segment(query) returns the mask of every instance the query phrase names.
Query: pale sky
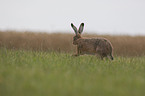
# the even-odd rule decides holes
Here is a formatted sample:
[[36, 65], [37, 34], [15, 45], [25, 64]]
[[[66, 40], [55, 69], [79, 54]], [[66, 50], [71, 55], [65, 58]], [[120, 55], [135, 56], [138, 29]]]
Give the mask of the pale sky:
[[145, 0], [0, 0], [0, 30], [11, 30], [34, 31], [57, 32], [55, 31], [72, 33], [73, 31], [71, 27], [70, 28], [70, 23], [73, 23], [78, 27], [82, 21], [85, 23], [84, 33], [89, 33], [91, 32], [99, 34], [105, 34], [118, 35], [122, 34], [129, 35], [145, 35]]

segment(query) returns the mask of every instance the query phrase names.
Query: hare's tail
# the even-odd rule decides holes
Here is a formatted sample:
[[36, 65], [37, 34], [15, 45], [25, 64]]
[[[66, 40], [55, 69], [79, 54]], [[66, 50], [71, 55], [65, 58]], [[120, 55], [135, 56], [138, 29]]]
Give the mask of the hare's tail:
[[110, 54], [110, 59], [113, 60], [114, 60], [114, 58], [112, 54]]
[[109, 55], [110, 59], [113, 60], [114, 60], [114, 58], [112, 54], [113, 52], [112, 51], [113, 49], [111, 44], [110, 42], [110, 47], [111, 51]]

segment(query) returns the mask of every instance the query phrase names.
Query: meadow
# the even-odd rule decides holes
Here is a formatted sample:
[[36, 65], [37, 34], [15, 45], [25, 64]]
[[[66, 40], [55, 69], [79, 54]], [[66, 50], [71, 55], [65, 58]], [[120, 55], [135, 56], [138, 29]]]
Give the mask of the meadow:
[[98, 59], [94, 56], [88, 56], [72, 57], [71, 54], [52, 52], [39, 52], [15, 50], [8, 50], [3, 47], [0, 51], [0, 96], [91, 96], [143, 96], [145, 93], [144, 88], [145, 90], [145, 61], [144, 57], [115, 57], [114, 61], [105, 60], [105, 61]]
[[[75, 51], [75, 46], [72, 45], [72, 38], [73, 34], [62, 34], [30, 33], [4, 32], [0, 32], [0, 96], [143, 96], [145, 93], [144, 88], [145, 90], [145, 57], [144, 53], [145, 45], [143, 41], [145, 40], [143, 36], [132, 37], [130, 36], [102, 36], [109, 39], [112, 43], [114, 47], [114, 51], [115, 59], [111, 61], [107, 59], [103, 60], [96, 58], [96, 56], [84, 55], [85, 56], [73, 57], [72, 55]], [[90, 35], [84, 35], [89, 37]]]

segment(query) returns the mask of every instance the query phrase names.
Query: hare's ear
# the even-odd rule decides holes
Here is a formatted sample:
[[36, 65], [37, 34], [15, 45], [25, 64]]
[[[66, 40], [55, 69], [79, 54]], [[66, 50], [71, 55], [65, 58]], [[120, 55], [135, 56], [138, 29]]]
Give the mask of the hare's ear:
[[84, 27], [84, 23], [81, 23], [78, 31], [80, 34], [83, 32]]
[[73, 24], [72, 22], [71, 25], [71, 26], [77, 35], [77, 29]]

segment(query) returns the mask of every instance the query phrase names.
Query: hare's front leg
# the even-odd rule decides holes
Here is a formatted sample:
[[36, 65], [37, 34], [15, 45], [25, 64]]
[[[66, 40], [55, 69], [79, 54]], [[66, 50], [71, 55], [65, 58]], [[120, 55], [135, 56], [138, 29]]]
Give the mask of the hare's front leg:
[[78, 45], [77, 48], [77, 53], [72, 56], [79, 56], [80, 54], [80, 49]]

